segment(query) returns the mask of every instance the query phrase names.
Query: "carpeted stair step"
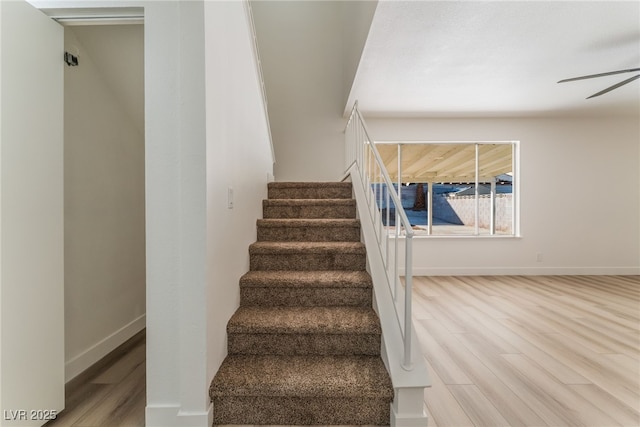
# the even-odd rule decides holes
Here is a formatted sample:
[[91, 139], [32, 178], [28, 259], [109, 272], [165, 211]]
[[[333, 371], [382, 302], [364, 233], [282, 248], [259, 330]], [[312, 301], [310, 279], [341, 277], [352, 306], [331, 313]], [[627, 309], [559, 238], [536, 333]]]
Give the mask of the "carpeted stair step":
[[356, 203], [354, 199], [267, 199], [263, 201], [263, 218], [267, 219], [270, 218], [356, 218]]
[[297, 271], [304, 270], [308, 271], [315, 270], [365, 270], [366, 264], [366, 254], [364, 245], [359, 242], [255, 242], [249, 246], [250, 270], [292, 270]]
[[356, 307], [240, 307], [232, 317], [227, 326], [229, 354], [330, 355], [380, 355], [380, 341], [381, 327], [377, 316], [372, 308]]
[[307, 241], [311, 242], [334, 241], [345, 241], [360, 242], [360, 224], [359, 220], [353, 219], [261, 219], [257, 221], [257, 241]]
[[380, 356], [305, 356], [233, 355], [226, 358], [211, 384], [210, 394], [214, 407], [214, 424], [327, 425], [388, 425], [391, 402], [395, 393]]
[[257, 221], [258, 241], [249, 246], [250, 270], [240, 280], [241, 304], [227, 324], [228, 354], [211, 383], [210, 394], [213, 404], [214, 424], [274, 425], [389, 425], [394, 390], [380, 354], [382, 337], [379, 318], [372, 307], [373, 291], [371, 276], [366, 272], [366, 250], [360, 239], [360, 225], [356, 217], [356, 203], [352, 196], [351, 183], [319, 183], [277, 182], [268, 185], [268, 199], [263, 201], [263, 219]]
[[365, 271], [250, 271], [240, 278], [240, 306], [351, 306], [372, 307], [372, 283], [370, 275]]
[[272, 182], [268, 184], [268, 199], [348, 199], [352, 198], [352, 184], [349, 182]]

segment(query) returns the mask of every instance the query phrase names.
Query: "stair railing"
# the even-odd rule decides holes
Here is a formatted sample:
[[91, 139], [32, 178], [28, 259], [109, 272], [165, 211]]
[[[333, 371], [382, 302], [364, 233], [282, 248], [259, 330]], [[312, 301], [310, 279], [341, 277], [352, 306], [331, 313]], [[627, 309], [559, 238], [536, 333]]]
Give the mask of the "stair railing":
[[[402, 204], [398, 190], [394, 186], [367, 127], [366, 123], [360, 112], [356, 101], [353, 107], [345, 129], [345, 155], [346, 171], [353, 170], [358, 173], [365, 189], [366, 201], [374, 226], [376, 238], [383, 260], [388, 286], [394, 302], [394, 307], [404, 346], [402, 367], [406, 370], [412, 370], [412, 321], [411, 317], [412, 293], [412, 245], [414, 233]], [[404, 239], [405, 264], [404, 269], [405, 284], [404, 295], [404, 306], [398, 301], [400, 277], [399, 262], [399, 248], [402, 235]], [[390, 216], [393, 208], [394, 216]], [[390, 223], [393, 217], [394, 223]]]

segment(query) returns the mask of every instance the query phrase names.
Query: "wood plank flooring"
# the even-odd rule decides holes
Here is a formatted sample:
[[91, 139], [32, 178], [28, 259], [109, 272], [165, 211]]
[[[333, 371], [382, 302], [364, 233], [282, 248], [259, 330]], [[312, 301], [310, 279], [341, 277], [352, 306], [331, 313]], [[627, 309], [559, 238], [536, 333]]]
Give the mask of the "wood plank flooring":
[[[640, 276], [472, 276], [446, 277], [414, 277], [414, 321], [433, 384], [425, 393], [430, 427], [493, 426], [592, 426], [597, 427], [640, 426]], [[46, 427], [144, 427], [145, 384], [144, 341], [67, 396], [67, 410]]]
[[146, 339], [141, 339], [124, 354], [89, 377], [85, 382], [73, 387], [67, 391], [66, 400], [66, 409], [60, 413], [56, 419], [47, 423], [45, 427], [145, 427], [146, 381]]
[[430, 426], [589, 426], [599, 427], [620, 426], [640, 426], [640, 276], [463, 276], [459, 277], [416, 277], [414, 283], [414, 321], [434, 385], [425, 391], [425, 400], [430, 416]]

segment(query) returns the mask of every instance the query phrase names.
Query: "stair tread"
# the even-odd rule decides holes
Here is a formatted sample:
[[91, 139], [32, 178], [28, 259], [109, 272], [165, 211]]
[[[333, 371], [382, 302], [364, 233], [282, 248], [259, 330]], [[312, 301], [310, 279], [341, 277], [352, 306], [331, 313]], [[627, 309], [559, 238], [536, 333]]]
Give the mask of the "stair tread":
[[278, 218], [270, 218], [266, 219], [261, 219], [257, 220], [257, 227], [305, 227], [303, 228], [311, 227], [360, 227], [360, 222], [356, 219], [328, 219], [324, 218], [312, 219], [302, 219], [294, 218], [296, 219]]
[[346, 306], [328, 307], [262, 307], [250, 306], [248, 307], [241, 307], [234, 313], [227, 326], [227, 333], [293, 334], [310, 334], [314, 333], [331, 334], [381, 334], [381, 327], [377, 316], [371, 307], [350, 307]]
[[365, 271], [342, 271], [338, 270], [312, 271], [291, 271], [287, 270], [279, 271], [260, 270], [258, 271], [250, 271], [241, 277], [240, 282], [240, 287], [325, 287], [329, 288], [336, 287], [371, 288], [372, 284], [371, 276]]
[[352, 182], [329, 182], [319, 181], [315, 182], [297, 181], [279, 181], [268, 183], [268, 188], [348, 188], [352, 188]]
[[365, 254], [365, 245], [360, 242], [311, 242], [265, 241], [259, 241], [251, 244], [249, 248], [250, 254], [265, 254], [277, 252], [282, 254], [291, 253], [322, 253], [339, 251], [343, 253], [358, 254]]
[[311, 397], [352, 397], [393, 399], [393, 387], [380, 356], [302, 356], [262, 355], [233, 355], [227, 356], [211, 384], [210, 393], [211, 398], [222, 396], [252, 396]]
[[268, 184], [268, 199], [286, 199], [295, 198], [300, 199], [333, 198], [352, 198], [352, 184], [349, 182], [272, 182]]
[[335, 205], [355, 205], [356, 203], [355, 199], [349, 199], [339, 198], [331, 199], [333, 198], [310, 199], [297, 199], [264, 199], [263, 204], [274, 206], [287, 206], [294, 205], [298, 206]]
[[341, 199], [330, 198], [316, 199], [318, 198], [299, 199], [284, 198], [280, 199], [269, 199], [263, 200], [263, 218], [356, 218], [356, 201], [352, 198], [339, 198]]

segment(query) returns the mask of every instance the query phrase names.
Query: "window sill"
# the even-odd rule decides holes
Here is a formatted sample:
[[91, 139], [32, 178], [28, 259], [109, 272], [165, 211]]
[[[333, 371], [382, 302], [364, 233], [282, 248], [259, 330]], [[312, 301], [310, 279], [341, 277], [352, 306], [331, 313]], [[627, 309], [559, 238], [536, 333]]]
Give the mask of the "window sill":
[[[514, 240], [522, 239], [522, 235], [414, 235], [412, 239], [485, 239]], [[398, 237], [403, 239], [407, 236], [402, 235]], [[395, 238], [395, 235], [390, 235], [389, 238]]]

